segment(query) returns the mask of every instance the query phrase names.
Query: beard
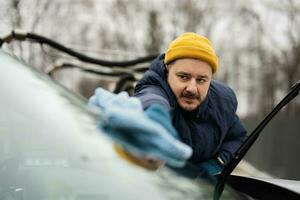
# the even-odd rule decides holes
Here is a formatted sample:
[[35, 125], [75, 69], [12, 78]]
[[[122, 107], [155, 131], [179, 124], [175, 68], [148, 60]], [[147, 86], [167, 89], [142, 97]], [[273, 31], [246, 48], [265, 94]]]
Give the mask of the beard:
[[197, 109], [201, 102], [201, 98], [199, 94], [188, 92], [183, 92], [179, 97], [177, 100], [179, 104], [182, 109], [188, 111], [192, 111], [196, 109]]
[[179, 96], [182, 98], [192, 99], [190, 100], [194, 99], [199, 99], [199, 95], [198, 95], [195, 93], [185, 91]]

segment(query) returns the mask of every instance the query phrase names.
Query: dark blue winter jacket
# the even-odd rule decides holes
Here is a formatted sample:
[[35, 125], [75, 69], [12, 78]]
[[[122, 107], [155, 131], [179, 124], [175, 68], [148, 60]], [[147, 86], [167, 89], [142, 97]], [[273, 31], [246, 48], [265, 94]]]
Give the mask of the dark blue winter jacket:
[[206, 98], [196, 110], [192, 112], [188, 112], [181, 109], [178, 104], [176, 98], [168, 84], [166, 78], [165, 66], [163, 62], [164, 54], [162, 54], [153, 61], [149, 69], [137, 84], [135, 90], [135, 96], [141, 100], [145, 110], [150, 105], [154, 103], [160, 104], [167, 108], [170, 112], [172, 117], [172, 123], [178, 132], [181, 140], [192, 147], [193, 151], [191, 162], [195, 164], [220, 156], [226, 163], [232, 158], [233, 154], [241, 144], [246, 136], [246, 131], [236, 114], [237, 104], [237, 100], [233, 90], [221, 83], [214, 80], [212, 81]]

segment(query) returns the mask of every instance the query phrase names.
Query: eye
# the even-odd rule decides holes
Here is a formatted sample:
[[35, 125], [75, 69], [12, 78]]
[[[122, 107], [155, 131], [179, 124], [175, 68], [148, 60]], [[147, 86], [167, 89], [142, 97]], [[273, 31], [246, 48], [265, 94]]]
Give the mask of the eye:
[[197, 83], [203, 84], [204, 83], [208, 81], [204, 78], [199, 78], [198, 80], [197, 78]]
[[188, 80], [190, 78], [186, 75], [180, 74], [176, 75], [182, 80]]

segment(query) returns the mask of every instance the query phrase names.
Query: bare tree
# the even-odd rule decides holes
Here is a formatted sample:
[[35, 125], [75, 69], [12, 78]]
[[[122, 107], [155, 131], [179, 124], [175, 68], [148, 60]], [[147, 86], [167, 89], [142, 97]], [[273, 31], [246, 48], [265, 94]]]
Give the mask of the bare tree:
[[[285, 26], [285, 31], [281, 40], [286, 41], [285, 46], [279, 46], [279, 54], [274, 54], [272, 58], [274, 62], [272, 64], [279, 67], [279, 70], [273, 69], [274, 73], [278, 73], [282, 76], [281, 83], [277, 88], [284, 91], [286, 93], [289, 89], [300, 77], [300, 24], [300, 5], [298, 1], [292, 0], [285, 1], [283, 0], [279, 0], [280, 6], [277, 4], [269, 2], [266, 4], [267, 6], [285, 17], [286, 21]], [[300, 114], [300, 102], [298, 102], [291, 104], [287, 107], [286, 112], [290, 115]], [[275, 50], [273, 48], [270, 52]], [[270, 78], [267, 80], [271, 80]]]
[[163, 36], [161, 30], [161, 25], [159, 24], [158, 15], [157, 11], [153, 10], [152, 9], [149, 13], [149, 15], [148, 32], [147, 32], [149, 36], [147, 37], [145, 49], [148, 54], [156, 54], [160, 53], [160, 52], [162, 41]]
[[[11, 0], [8, 6], [7, 13], [10, 19], [10, 21], [12, 29], [20, 29], [22, 26], [21, 8], [21, 6], [22, 0]], [[11, 50], [12, 51], [18, 51], [20, 57], [23, 57], [23, 49], [21, 44], [19, 43], [17, 44], [12, 45], [9, 47]]]

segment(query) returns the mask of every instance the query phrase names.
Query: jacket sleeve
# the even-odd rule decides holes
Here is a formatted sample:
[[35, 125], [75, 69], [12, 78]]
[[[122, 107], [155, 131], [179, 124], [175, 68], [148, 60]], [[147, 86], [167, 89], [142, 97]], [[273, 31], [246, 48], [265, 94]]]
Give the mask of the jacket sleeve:
[[162, 89], [157, 86], [153, 85], [147, 85], [135, 92], [134, 96], [140, 99], [142, 103], [144, 110], [148, 108], [149, 106], [153, 104], [157, 104], [161, 105], [169, 111], [170, 111], [171, 107], [167, 97], [165, 93], [162, 90]]
[[219, 155], [221, 158], [225, 163], [226, 165], [233, 157], [234, 153], [235, 153], [246, 138], [246, 136], [247, 132], [245, 128], [242, 124], [238, 116], [236, 115], [235, 115], [232, 126], [229, 129], [227, 133], [221, 146]]

